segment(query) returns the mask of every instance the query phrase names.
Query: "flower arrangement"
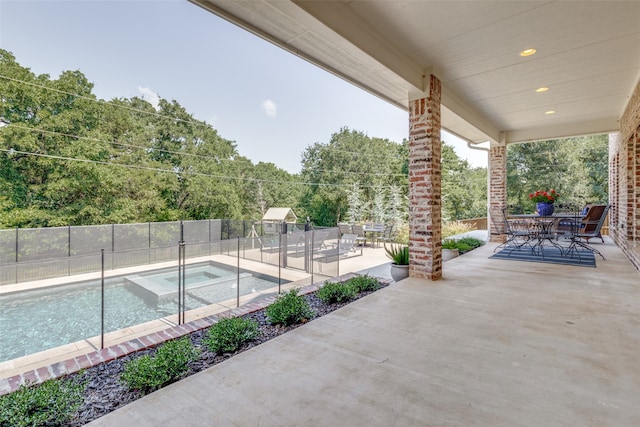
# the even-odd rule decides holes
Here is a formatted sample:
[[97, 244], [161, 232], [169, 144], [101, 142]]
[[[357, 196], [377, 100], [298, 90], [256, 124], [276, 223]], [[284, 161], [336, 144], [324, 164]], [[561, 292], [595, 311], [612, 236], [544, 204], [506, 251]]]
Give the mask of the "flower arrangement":
[[536, 191], [533, 193], [529, 194], [529, 199], [534, 202], [538, 203], [542, 203], [553, 204], [561, 195], [554, 190], [556, 189], [551, 189], [549, 192], [540, 190]]

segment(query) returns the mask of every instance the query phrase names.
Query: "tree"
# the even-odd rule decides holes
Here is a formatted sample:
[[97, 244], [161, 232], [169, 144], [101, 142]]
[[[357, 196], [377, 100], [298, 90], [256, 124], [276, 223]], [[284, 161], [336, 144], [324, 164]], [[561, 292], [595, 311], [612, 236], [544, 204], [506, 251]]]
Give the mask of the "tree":
[[[301, 175], [304, 181], [311, 183], [303, 200], [303, 205], [313, 219], [323, 218], [321, 225], [331, 226], [344, 219], [349, 205], [347, 195], [354, 183], [358, 183], [363, 203], [371, 204], [375, 196], [375, 188], [387, 188], [392, 185], [397, 185], [407, 192], [408, 188], [407, 174], [403, 170], [407, 163], [407, 150], [406, 143], [398, 144], [385, 139], [369, 137], [361, 132], [344, 128], [332, 135], [329, 143], [315, 143], [303, 153], [302, 170]], [[319, 198], [325, 201], [318, 204]]]
[[508, 200], [510, 204], [524, 207], [529, 210], [533, 209], [533, 203], [529, 201], [529, 194], [537, 190], [555, 189], [561, 196], [559, 203], [572, 204], [578, 206], [582, 206], [588, 203], [606, 203], [608, 199], [608, 144], [606, 135], [593, 136], [510, 145], [507, 151], [507, 183]]
[[482, 216], [486, 216], [486, 168], [471, 168], [466, 160], [459, 158], [452, 146], [442, 141], [442, 211], [443, 219], [457, 220]]

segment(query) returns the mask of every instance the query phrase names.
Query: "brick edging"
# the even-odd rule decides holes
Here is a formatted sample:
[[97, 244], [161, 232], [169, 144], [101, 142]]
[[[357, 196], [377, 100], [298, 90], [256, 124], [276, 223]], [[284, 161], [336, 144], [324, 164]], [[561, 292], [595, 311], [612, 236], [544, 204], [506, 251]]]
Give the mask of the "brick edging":
[[[267, 297], [257, 302], [249, 303], [240, 307], [227, 310], [216, 315], [211, 315], [180, 325], [173, 326], [166, 329], [136, 338], [79, 356], [12, 376], [8, 378], [0, 379], [0, 396], [14, 392], [22, 385], [32, 385], [39, 384], [48, 380], [62, 377], [107, 362], [111, 361], [136, 352], [150, 348], [167, 341], [178, 338], [199, 330], [205, 329], [216, 323], [220, 318], [242, 316], [264, 309], [276, 299], [277, 295]], [[317, 291], [322, 285], [318, 283], [300, 287], [299, 294], [304, 295]], [[337, 282], [344, 281], [357, 275], [354, 272], [330, 279]]]

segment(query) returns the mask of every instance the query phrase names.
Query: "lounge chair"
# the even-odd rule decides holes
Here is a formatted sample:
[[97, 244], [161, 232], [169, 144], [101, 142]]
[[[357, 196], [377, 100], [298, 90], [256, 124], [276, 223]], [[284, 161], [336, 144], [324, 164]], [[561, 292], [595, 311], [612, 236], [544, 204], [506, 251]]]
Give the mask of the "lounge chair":
[[[326, 258], [334, 256], [340, 257], [341, 256], [347, 256], [351, 254], [356, 252], [357, 234], [344, 234], [336, 245], [332, 247], [314, 252], [316, 254], [316, 258]], [[362, 256], [363, 250], [361, 247], [360, 253]]]

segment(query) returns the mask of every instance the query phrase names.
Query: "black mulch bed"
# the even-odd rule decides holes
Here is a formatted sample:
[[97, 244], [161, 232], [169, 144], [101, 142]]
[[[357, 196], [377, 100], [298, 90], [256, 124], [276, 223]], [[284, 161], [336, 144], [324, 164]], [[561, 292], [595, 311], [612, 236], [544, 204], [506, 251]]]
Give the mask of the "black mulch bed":
[[[65, 426], [81, 426], [144, 396], [144, 392], [136, 391], [130, 391], [120, 380], [120, 375], [128, 361], [146, 354], [153, 354], [156, 350], [152, 348], [135, 353], [88, 369], [83, 372], [69, 375], [66, 379], [85, 384], [84, 403], [73, 420]], [[272, 325], [267, 322], [264, 308], [256, 312], [242, 316], [259, 322], [260, 336], [255, 340], [246, 344], [239, 351], [232, 353], [218, 354], [209, 352], [206, 347], [202, 345], [202, 340], [206, 330], [201, 330], [190, 334], [191, 341], [200, 351], [200, 358], [189, 365], [190, 369], [185, 377], [201, 371], [228, 359], [240, 353], [296, 328], [302, 325], [282, 326]], [[324, 304], [313, 292], [304, 296], [307, 301], [315, 312], [315, 318], [321, 317], [349, 303]], [[372, 292], [364, 292], [355, 297], [358, 299], [367, 295]], [[386, 287], [389, 283], [380, 282], [380, 288]]]

